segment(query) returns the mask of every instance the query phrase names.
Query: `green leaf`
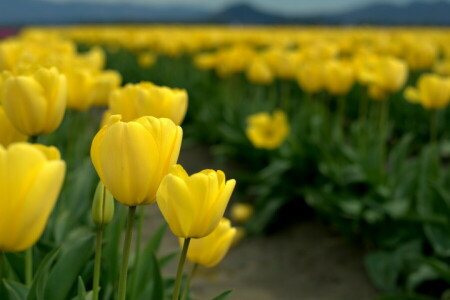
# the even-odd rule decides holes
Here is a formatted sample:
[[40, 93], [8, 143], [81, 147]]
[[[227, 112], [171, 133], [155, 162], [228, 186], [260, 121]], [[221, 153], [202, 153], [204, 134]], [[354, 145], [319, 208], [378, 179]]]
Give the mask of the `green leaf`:
[[48, 278], [49, 271], [54, 261], [60, 252], [60, 248], [55, 248], [45, 256], [45, 257], [41, 262], [34, 276], [34, 280], [33, 281], [26, 300], [45, 300], [44, 293]]
[[141, 263], [133, 268], [133, 272], [130, 277], [134, 280], [129, 284], [133, 289], [129, 289], [130, 299], [141, 299], [164, 300], [164, 283], [158, 262], [153, 250], [154, 243], [150, 240], [142, 251], [141, 256], [141, 261], [146, 263]]
[[146, 284], [147, 282], [146, 288], [143, 295], [148, 295], [148, 299], [159, 300], [163, 300], [165, 296], [164, 293], [164, 282], [162, 277], [160, 268], [158, 264], [158, 261], [154, 254], [152, 254], [150, 262], [150, 274], [150, 278], [147, 279]]
[[28, 287], [21, 283], [4, 279], [3, 282], [8, 292], [10, 300], [25, 300], [27, 297], [29, 291]]
[[86, 298], [86, 289], [82, 278], [79, 275], [78, 280], [78, 300], [85, 300]]
[[86, 235], [86, 231], [78, 230], [72, 234], [72, 238], [61, 248], [62, 252], [58, 261], [49, 274], [49, 280], [45, 292], [46, 300], [53, 300], [67, 299], [70, 291], [76, 282], [79, 275], [93, 254], [94, 252], [94, 235], [91, 233]]
[[227, 290], [229, 291], [226, 291], [222, 293], [211, 300], [222, 300], [227, 299], [230, 294], [232, 293], [232, 290]]
[[161, 243], [167, 228], [167, 223], [164, 222], [153, 234], [148, 244], [148, 248], [147, 251], [152, 251], [156, 254], [159, 250]]
[[159, 259], [159, 264], [160, 268], [162, 268], [175, 258], [179, 253], [179, 251], [174, 251], [176, 252], [170, 253], [160, 258]]
[[399, 276], [400, 268], [399, 262], [393, 254], [388, 252], [380, 252], [369, 253], [365, 258], [365, 265], [369, 276], [377, 288], [386, 291], [393, 291], [396, 289], [398, 276]]

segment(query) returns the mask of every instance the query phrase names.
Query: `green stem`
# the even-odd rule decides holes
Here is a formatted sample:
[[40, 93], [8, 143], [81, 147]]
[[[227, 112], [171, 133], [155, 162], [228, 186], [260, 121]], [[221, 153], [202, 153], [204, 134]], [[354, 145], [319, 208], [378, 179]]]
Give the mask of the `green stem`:
[[379, 143], [380, 159], [379, 165], [380, 167], [380, 181], [382, 182], [383, 181], [383, 177], [385, 165], [386, 147], [387, 142], [388, 138], [388, 125], [389, 117], [388, 119], [389, 109], [389, 99], [386, 99], [380, 103], [379, 127], [379, 135], [380, 139]]
[[0, 251], [0, 282], [2, 281], [3, 277], [3, 252]]
[[430, 120], [430, 143], [435, 144], [437, 139], [437, 118], [438, 110], [434, 110], [436, 111], [431, 111]]
[[131, 292], [130, 299], [135, 299], [135, 294], [138, 288], [138, 282], [137, 278], [138, 274], [139, 273], [135, 272], [140, 264], [140, 259], [142, 235], [142, 231], [144, 215], [145, 209], [144, 211], [145, 206], [142, 206], [139, 208], [138, 219], [137, 234], [135, 246], [135, 258], [133, 270], [134, 270], [134, 275], [132, 279], [132, 287]]
[[130, 206], [129, 209], [127, 227], [124, 245], [123, 250], [123, 255], [121, 268], [119, 280], [119, 300], [125, 300], [126, 298], [127, 277], [128, 265], [129, 254], [130, 250], [132, 235], [134, 220], [136, 210], [136, 206]]
[[32, 247], [31, 247], [26, 250], [25, 251], [25, 282], [26, 286], [30, 287], [32, 282], [33, 274], [33, 262], [32, 251]]
[[181, 299], [181, 300], [185, 300], [187, 296], [190, 289], [192, 278], [193, 278], [198, 267], [198, 265], [196, 262], [193, 266], [192, 270], [187, 280], [187, 282], [182, 294]]
[[178, 300], [179, 298], [179, 294], [181, 282], [182, 273], [184, 264], [186, 259], [188, 249], [190, 241], [190, 238], [186, 238], [184, 241], [182, 251], [178, 265], [177, 274], [176, 278], [174, 291], [173, 295], [172, 300]]
[[94, 269], [93, 290], [93, 298], [94, 300], [98, 300], [99, 298], [99, 289], [100, 275], [101, 265], [102, 247], [102, 243], [103, 227], [102, 229], [101, 227], [97, 229], [96, 238], [96, 245], [95, 260]]
[[38, 143], [38, 136], [33, 136], [29, 137], [29, 143], [33, 143], [34, 145], [34, 143]]

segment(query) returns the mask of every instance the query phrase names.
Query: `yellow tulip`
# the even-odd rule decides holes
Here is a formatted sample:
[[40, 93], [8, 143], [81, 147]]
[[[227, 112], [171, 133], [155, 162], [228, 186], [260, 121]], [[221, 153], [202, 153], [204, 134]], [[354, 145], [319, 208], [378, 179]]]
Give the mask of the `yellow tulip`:
[[95, 80], [94, 76], [93, 71], [86, 68], [76, 68], [71, 71], [66, 73], [67, 77], [67, 85], [68, 89], [67, 94], [67, 106], [72, 109], [80, 111], [84, 111], [88, 109], [93, 105], [92, 100], [89, 96], [89, 94], [94, 88]]
[[[227, 218], [222, 218], [218, 225], [212, 233], [205, 237], [191, 240], [187, 254], [187, 257], [191, 262], [199, 264], [206, 267], [212, 267], [218, 264], [226, 255], [233, 241], [236, 234], [236, 229], [232, 227], [230, 222]], [[182, 238], [179, 242], [183, 242]]]
[[316, 93], [320, 91], [323, 87], [323, 67], [321, 63], [311, 62], [313, 63], [306, 63], [299, 68], [297, 75], [297, 81], [302, 90], [303, 90], [307, 93]]
[[89, 98], [90, 96], [89, 102], [96, 106], [108, 106], [109, 97], [111, 92], [116, 89], [121, 85], [122, 79], [121, 75], [117, 71], [110, 70], [99, 73], [95, 81], [92, 90], [90, 91]]
[[417, 88], [409, 87], [405, 90], [404, 95], [407, 100], [413, 103], [419, 103], [426, 109], [434, 110], [443, 108], [447, 106], [450, 101], [450, 78], [442, 77], [436, 74], [425, 74], [420, 77], [418, 81]]
[[239, 224], [242, 224], [249, 220], [252, 216], [254, 212], [253, 206], [249, 204], [245, 203], [235, 203], [231, 208], [231, 219], [235, 222]]
[[249, 139], [256, 148], [260, 148], [272, 150], [278, 148], [284, 141], [288, 134], [290, 129], [287, 120], [287, 118], [284, 112], [280, 110], [276, 110], [272, 116], [265, 112], [258, 113], [250, 116], [247, 119], [247, 125], [246, 134]]
[[376, 86], [378, 90], [382, 90], [384, 94], [396, 92], [402, 88], [406, 81], [408, 74], [408, 70], [407, 66], [405, 62], [399, 59], [392, 57], [383, 57], [377, 59], [375, 64], [372, 67], [374, 68], [365, 70], [361, 75], [365, 84], [367, 84], [370, 86]]
[[149, 204], [154, 202], [157, 189], [163, 177], [168, 173], [170, 166], [176, 164], [181, 146], [182, 134], [182, 129], [170, 120], [165, 118], [158, 119], [150, 116], [144, 117], [128, 122], [121, 122], [121, 115], [112, 115], [107, 123], [97, 134], [94, 138], [91, 147], [91, 158], [94, 166], [101, 180], [117, 201], [129, 206]]
[[210, 234], [218, 225], [223, 215], [236, 183], [234, 179], [226, 181], [225, 175], [222, 171], [204, 170], [198, 173], [189, 176], [181, 165], [173, 165], [169, 174], [163, 179], [157, 193], [157, 203], [159, 208], [170, 227], [174, 235], [184, 238], [201, 238]]
[[354, 83], [355, 79], [354, 71], [352, 66], [349, 62], [334, 60], [330, 60], [324, 64], [323, 77], [324, 75], [324, 85], [326, 89], [330, 94], [335, 95], [344, 95], [348, 93], [352, 87]]
[[130, 121], [142, 116], [153, 116], [159, 118], [169, 118], [178, 125], [183, 121], [186, 113], [188, 102], [188, 96], [185, 89], [173, 89], [166, 87], [157, 86], [149, 82], [142, 82], [138, 84], [127, 84], [124, 88], [118, 89], [111, 93], [109, 102], [110, 112], [112, 115], [117, 114], [121, 114], [124, 121]]
[[40, 237], [44, 229], [45, 225], [58, 197], [63, 182], [65, 171], [65, 164], [60, 158], [58, 150], [53, 147], [23, 143], [11, 144], [7, 149], [0, 145], [0, 184], [2, 192], [0, 198], [0, 252], [13, 252], [25, 250], [34, 244]]
[[2, 106], [0, 106], [0, 144], [6, 147], [7, 146], [12, 143], [17, 142], [25, 142], [28, 138], [28, 136], [24, 135], [13, 126], [10, 121], [6, 115]]
[[1, 99], [6, 114], [14, 126], [25, 135], [33, 136], [50, 133], [58, 128], [63, 118], [66, 106], [66, 80], [64, 75], [62, 75], [54, 68], [49, 69], [41, 68], [30, 76], [11, 76], [3, 83]]
[[142, 52], [144, 53], [140, 53], [137, 58], [138, 63], [141, 68], [149, 68], [155, 64], [156, 58], [154, 54], [150, 52]]
[[250, 65], [247, 70], [247, 71], [246, 75], [248, 80], [253, 83], [260, 84], [269, 84], [273, 82], [273, 76], [272, 72], [269, 67], [264, 61], [260, 60], [254, 60]]

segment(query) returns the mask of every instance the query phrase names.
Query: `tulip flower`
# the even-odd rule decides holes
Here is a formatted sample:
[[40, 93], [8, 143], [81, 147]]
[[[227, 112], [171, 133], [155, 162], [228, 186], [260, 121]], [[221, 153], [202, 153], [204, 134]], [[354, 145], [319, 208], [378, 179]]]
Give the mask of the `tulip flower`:
[[225, 180], [225, 175], [222, 171], [204, 170], [198, 173], [189, 176], [181, 165], [175, 165], [171, 167], [170, 172], [162, 181], [157, 193], [157, 203], [173, 234], [184, 239], [182, 252], [179, 261], [174, 291], [172, 299], [177, 300], [180, 291], [181, 275], [191, 239], [202, 238], [212, 233], [219, 224], [232, 193], [235, 186], [235, 180]]
[[6, 148], [0, 145], [0, 183], [2, 192], [0, 198], [0, 252], [13, 252], [25, 250], [33, 245], [40, 237], [59, 194], [63, 182], [65, 171], [65, 164], [60, 158], [57, 148], [25, 143], [15, 143]]
[[109, 119], [107, 124], [94, 137], [91, 148], [91, 158], [94, 166], [101, 180], [117, 201], [129, 206], [149, 204], [155, 201], [156, 192], [162, 179], [169, 171], [170, 166], [176, 164], [181, 146], [182, 134], [182, 129], [170, 120], [165, 118], [158, 119], [154, 117], [147, 116], [128, 122], [121, 122], [121, 115], [113, 115]]
[[239, 224], [242, 224], [248, 221], [252, 216], [254, 212], [253, 206], [247, 203], [237, 203], [232, 205], [230, 215], [231, 213], [231, 219], [235, 222]]
[[66, 106], [66, 78], [54, 68], [40, 68], [30, 76], [12, 76], [6, 79], [2, 87], [2, 93], [1, 97], [3, 106], [6, 114], [13, 125], [24, 134], [31, 136], [35, 136], [50, 133], [57, 129], [63, 118]]
[[162, 181], [157, 193], [157, 203], [165, 219], [168, 223], [174, 235], [184, 238], [200, 238], [208, 235], [215, 229], [223, 215], [231, 195], [235, 186], [235, 181], [233, 179], [226, 181], [225, 174], [221, 171], [205, 170], [189, 176], [181, 165], [175, 165], [171, 167], [170, 172]]
[[271, 70], [267, 64], [264, 61], [260, 60], [254, 60], [250, 65], [248, 69], [246, 74], [249, 81], [258, 84], [269, 84], [273, 82], [273, 75]]
[[354, 71], [352, 65], [347, 62], [335, 60], [331, 60], [324, 64], [323, 75], [324, 85], [326, 89], [330, 94], [335, 95], [344, 95], [348, 93], [352, 87], [354, 83], [355, 79]]
[[224, 257], [232, 244], [237, 230], [231, 226], [231, 222], [227, 218], [222, 218], [218, 225], [212, 233], [205, 237], [197, 239], [192, 239], [187, 253], [187, 257], [191, 262], [199, 264], [206, 267], [212, 267], [218, 264]]
[[425, 109], [434, 110], [443, 108], [447, 106], [450, 101], [450, 79], [440, 76], [436, 74], [425, 74], [420, 77], [418, 81], [417, 88], [409, 87], [405, 90], [404, 95], [407, 100], [413, 103], [420, 103]]
[[320, 63], [314, 62], [312, 63], [307, 63], [301, 66], [298, 71], [297, 76], [297, 81], [302, 90], [306, 92], [311, 94], [319, 92], [323, 87], [324, 83], [323, 74], [323, 65]]
[[12, 143], [17, 142], [25, 142], [28, 138], [29, 137], [23, 134], [15, 128], [7, 117], [2, 106], [0, 106], [0, 144], [6, 147], [7, 146]]
[[166, 87], [157, 86], [149, 82], [142, 82], [138, 84], [127, 84], [124, 88], [116, 90], [110, 95], [109, 106], [109, 113], [114, 114], [121, 114], [124, 121], [130, 121], [139, 117], [146, 116], [152, 116], [158, 118], [168, 118], [178, 125], [183, 121], [187, 110], [188, 98], [186, 91], [181, 89], [173, 89]]
[[247, 118], [247, 125], [246, 134], [249, 139], [256, 148], [268, 149], [270, 150], [278, 148], [283, 143], [289, 132], [289, 125], [285, 113], [280, 110], [276, 110], [273, 115], [263, 112], [252, 115]]

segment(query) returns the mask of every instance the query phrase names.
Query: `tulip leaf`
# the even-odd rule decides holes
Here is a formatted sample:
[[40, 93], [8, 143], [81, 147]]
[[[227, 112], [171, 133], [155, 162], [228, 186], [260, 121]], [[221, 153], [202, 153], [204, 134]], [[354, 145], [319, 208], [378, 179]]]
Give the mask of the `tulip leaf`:
[[25, 300], [27, 297], [29, 291], [28, 287], [21, 283], [4, 279], [3, 282], [8, 292], [10, 300]]
[[230, 294], [232, 293], [232, 290], [227, 290], [229, 291], [226, 291], [222, 293], [211, 300], [222, 300], [227, 299]]
[[39, 265], [39, 266], [34, 276], [34, 280], [33, 281], [26, 300], [45, 300], [44, 293], [45, 287], [47, 283], [49, 274], [49, 270], [60, 251], [60, 248], [55, 248], [50, 252], [46, 255]]
[[159, 243], [155, 240], [160, 240], [166, 227], [163, 224], [145, 246], [141, 253], [141, 262], [133, 267], [133, 272], [131, 276], [132, 280], [130, 283], [131, 289], [129, 289], [130, 299], [143, 299], [164, 300], [164, 283], [161, 274], [159, 264], [154, 252], [155, 246]]
[[[86, 235], [84, 231], [77, 231], [81, 234], [73, 234], [73, 238], [64, 245], [62, 247], [62, 253], [60, 258], [49, 274], [49, 283], [47, 284], [45, 292], [46, 300], [52, 300], [67, 299], [70, 291], [83, 269], [86, 265], [93, 254], [94, 250], [94, 235], [92, 234]], [[64, 281], [59, 279], [64, 278]]]
[[82, 278], [79, 275], [78, 280], [78, 300], [85, 300], [86, 298], [86, 289]]

